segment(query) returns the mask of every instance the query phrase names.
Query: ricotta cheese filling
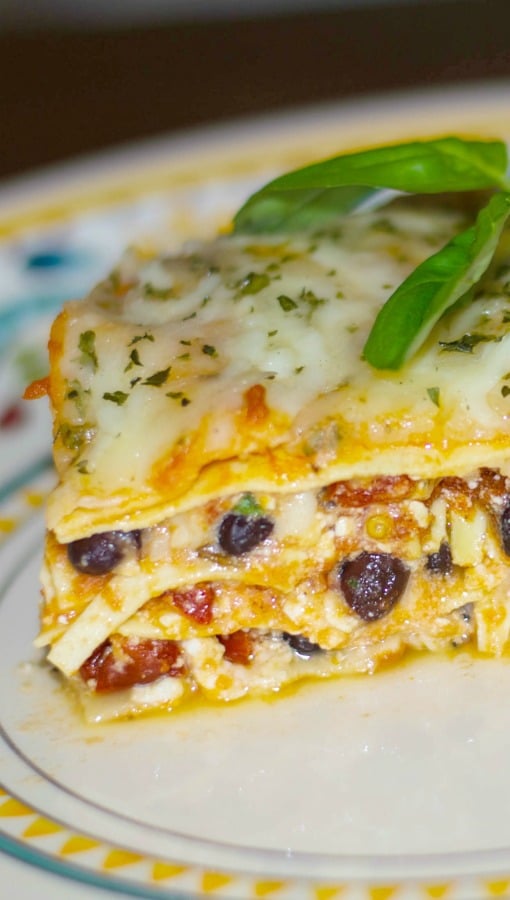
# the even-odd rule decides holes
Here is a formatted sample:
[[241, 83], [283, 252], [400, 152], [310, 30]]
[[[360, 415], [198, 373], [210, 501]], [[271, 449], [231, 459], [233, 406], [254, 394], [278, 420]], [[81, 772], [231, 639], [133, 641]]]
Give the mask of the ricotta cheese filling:
[[50, 342], [50, 395], [54, 416], [55, 460], [60, 482], [49, 501], [39, 646], [49, 647], [48, 658], [77, 689], [91, 719], [170, 708], [199, 693], [219, 701], [274, 691], [297, 679], [369, 671], [411, 648], [438, 651], [471, 643], [484, 653], [501, 654], [509, 632], [510, 457], [510, 254], [506, 235], [473, 303], [459, 306], [440, 322], [416, 357], [399, 372], [376, 372], [362, 358], [361, 350], [379, 307], [411, 270], [459, 229], [464, 219], [458, 211], [401, 200], [381, 211], [355, 215], [316, 232], [260, 239], [229, 236], [187, 247], [178, 258], [130, 249], [112, 275], [83, 301], [67, 304], [53, 326]]

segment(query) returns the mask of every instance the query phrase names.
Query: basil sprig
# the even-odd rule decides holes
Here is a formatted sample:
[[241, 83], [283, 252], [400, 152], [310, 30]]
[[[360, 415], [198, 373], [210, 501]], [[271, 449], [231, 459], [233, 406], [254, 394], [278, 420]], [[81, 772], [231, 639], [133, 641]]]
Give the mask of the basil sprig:
[[399, 369], [424, 342], [439, 318], [459, 300], [466, 296], [486, 270], [492, 259], [510, 211], [510, 192], [494, 194], [489, 202], [479, 213], [475, 224], [456, 236], [439, 251], [427, 259], [399, 286], [379, 312], [363, 350], [363, 356], [374, 368], [387, 369]]
[[510, 181], [508, 177], [508, 155], [505, 143], [497, 140], [465, 140], [455, 136], [426, 141], [418, 141], [334, 157], [284, 175], [272, 181], [249, 198], [234, 218], [234, 232], [248, 234], [292, 231], [320, 224], [332, 217], [352, 212], [368, 202], [384, 202], [392, 197], [391, 192], [430, 194], [488, 189], [501, 189], [479, 213], [474, 225], [456, 236], [444, 248], [421, 264], [391, 296], [379, 313], [363, 350], [363, 357], [377, 369], [398, 369], [419, 349], [440, 317], [457, 302], [467, 295], [486, 270], [491, 261], [510, 210]]
[[510, 189], [506, 176], [507, 164], [506, 145], [500, 141], [471, 141], [451, 136], [440, 139], [380, 147], [357, 153], [338, 156], [301, 168], [275, 179], [251, 196], [234, 217], [234, 230], [238, 233], [254, 234], [296, 230], [316, 223], [334, 215], [349, 213], [376, 195], [388, 190], [410, 193], [440, 193], [452, 191], [465, 191], [498, 187]]

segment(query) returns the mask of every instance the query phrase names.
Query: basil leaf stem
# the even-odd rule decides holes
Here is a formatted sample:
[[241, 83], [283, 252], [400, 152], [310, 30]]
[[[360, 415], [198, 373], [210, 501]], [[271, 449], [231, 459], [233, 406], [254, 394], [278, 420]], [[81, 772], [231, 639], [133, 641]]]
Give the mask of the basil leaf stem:
[[335, 215], [349, 213], [379, 195], [382, 200], [391, 198], [391, 191], [411, 193], [439, 193], [494, 188], [510, 190], [510, 181], [507, 176], [508, 158], [506, 145], [501, 141], [464, 140], [455, 136], [425, 141], [418, 141], [370, 149], [362, 152], [336, 156], [296, 170], [275, 179], [251, 196], [234, 217], [234, 230], [239, 233], [267, 233], [281, 231], [291, 231], [321, 223]]
[[510, 212], [510, 193], [502, 192], [492, 196], [488, 204], [481, 209], [474, 225], [457, 235], [439, 251], [424, 261], [394, 292], [379, 312], [363, 350], [363, 357], [374, 367], [380, 369], [397, 369], [419, 349], [440, 317], [460, 299], [466, 295], [487, 269], [495, 252], [502, 231]]

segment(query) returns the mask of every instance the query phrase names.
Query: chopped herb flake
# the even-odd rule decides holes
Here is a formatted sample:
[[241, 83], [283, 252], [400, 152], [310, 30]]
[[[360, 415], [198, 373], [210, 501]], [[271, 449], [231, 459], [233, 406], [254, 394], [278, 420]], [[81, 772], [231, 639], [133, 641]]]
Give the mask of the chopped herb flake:
[[431, 401], [438, 407], [440, 406], [440, 391], [439, 387], [431, 387], [427, 389], [427, 393]]
[[131, 346], [143, 340], [147, 340], [151, 342], [154, 342], [154, 336], [147, 332], [142, 335], [138, 335], [133, 338], [130, 343], [129, 346]]
[[88, 425], [73, 426], [67, 423], [63, 423], [60, 427], [57, 436], [59, 436], [63, 444], [67, 449], [75, 451], [80, 449], [87, 439], [90, 433], [90, 429]]
[[143, 287], [144, 295], [150, 299], [161, 300], [165, 300], [169, 299], [172, 295], [172, 288], [169, 287], [165, 288], [158, 288], [150, 283], [146, 283]]
[[135, 366], [142, 366], [138, 351], [135, 347], [130, 354], [130, 361], [126, 367], [124, 371], [126, 372]]
[[503, 385], [501, 389], [501, 393], [503, 397], [508, 397], [506, 396], [510, 395], [510, 386], [506, 385]]
[[96, 336], [94, 331], [88, 330], [81, 333], [79, 337], [79, 344], [78, 342], [79, 349], [85, 358], [85, 360], [91, 363], [94, 370], [97, 369], [98, 363], [95, 347], [95, 340]]
[[250, 272], [239, 282], [237, 286], [239, 289], [241, 294], [244, 295], [256, 294], [269, 285], [270, 281], [270, 277], [265, 273]]
[[207, 355], [214, 357], [218, 356], [218, 353], [215, 347], [211, 345], [205, 344], [202, 347], [202, 352]]
[[317, 307], [324, 304], [325, 300], [322, 298], [318, 298], [312, 290], [307, 289], [303, 289], [300, 295], [300, 299], [304, 300], [309, 306], [311, 312]]
[[144, 385], [155, 386], [159, 386], [165, 383], [171, 370], [170, 366], [165, 369], [157, 372], [150, 376], [142, 382]]
[[283, 311], [287, 312], [297, 308], [298, 304], [291, 298], [286, 295], [279, 295], [277, 299]]
[[175, 392], [166, 392], [166, 396], [172, 399], [180, 401], [180, 405], [184, 407], [190, 404], [191, 402], [190, 398], [185, 397], [182, 391]]
[[453, 352], [472, 353], [475, 346], [480, 343], [493, 341], [498, 342], [502, 340], [502, 336], [492, 335], [488, 335], [476, 333], [465, 333], [460, 339], [449, 342], [439, 342], [442, 351]]
[[256, 498], [252, 493], [244, 493], [233, 507], [231, 512], [246, 516], [258, 516], [263, 514], [264, 510]]
[[122, 391], [118, 390], [113, 392], [105, 392], [103, 395], [103, 399], [110, 401], [118, 405], [123, 405], [127, 399], [128, 399], [129, 395]]

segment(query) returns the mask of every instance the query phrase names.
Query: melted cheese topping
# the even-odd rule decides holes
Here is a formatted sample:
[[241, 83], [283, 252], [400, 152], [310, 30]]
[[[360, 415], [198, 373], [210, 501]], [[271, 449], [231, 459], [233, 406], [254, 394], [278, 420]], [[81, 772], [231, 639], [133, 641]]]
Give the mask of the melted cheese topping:
[[[510, 446], [509, 354], [510, 301], [504, 280], [491, 275], [475, 302], [443, 319], [417, 357], [398, 373], [377, 372], [361, 359], [362, 348], [381, 304], [410, 271], [462, 226], [459, 214], [446, 210], [424, 210], [402, 203], [379, 212], [354, 216], [323, 232], [262, 240], [228, 236], [209, 243], [191, 245], [182, 256], [151, 259], [131, 249], [111, 276], [83, 302], [68, 303], [54, 325], [50, 342], [51, 370], [50, 392], [55, 416], [55, 458], [62, 482], [49, 501], [48, 522], [61, 542], [106, 529], [144, 527], [217, 496], [244, 490], [300, 491], [335, 480], [403, 471], [418, 478], [468, 472], [481, 464], [501, 466]], [[484, 336], [466, 352], [454, 348], [467, 332]]]

